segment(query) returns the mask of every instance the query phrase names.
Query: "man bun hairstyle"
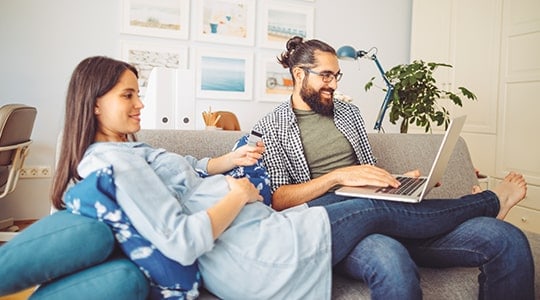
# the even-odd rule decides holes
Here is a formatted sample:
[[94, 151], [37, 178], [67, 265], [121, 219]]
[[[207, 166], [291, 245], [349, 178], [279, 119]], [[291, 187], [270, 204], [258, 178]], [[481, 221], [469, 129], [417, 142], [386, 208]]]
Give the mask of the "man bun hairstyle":
[[294, 77], [292, 72], [294, 67], [305, 67], [310, 68], [316, 65], [315, 51], [329, 52], [330, 53], [336, 55], [335, 49], [326, 43], [316, 39], [306, 40], [299, 36], [294, 36], [287, 41], [286, 46], [286, 50], [281, 55], [277, 57], [278, 62], [285, 68], [288, 67], [294, 82]]

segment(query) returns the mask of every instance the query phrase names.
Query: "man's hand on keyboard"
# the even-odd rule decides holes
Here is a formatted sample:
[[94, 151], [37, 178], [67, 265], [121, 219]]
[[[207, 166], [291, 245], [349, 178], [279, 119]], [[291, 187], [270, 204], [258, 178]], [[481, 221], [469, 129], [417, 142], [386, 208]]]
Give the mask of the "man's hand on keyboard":
[[419, 169], [414, 169], [416, 170], [409, 171], [403, 174], [405, 176], [413, 177], [417, 177], [421, 176], [421, 173]]
[[[405, 176], [413, 177], [417, 177], [421, 176], [421, 171], [420, 173], [419, 169], [415, 169], [415, 170], [410, 171], [403, 174]], [[437, 187], [441, 186], [441, 182], [436, 182], [438, 183], [434, 186]]]

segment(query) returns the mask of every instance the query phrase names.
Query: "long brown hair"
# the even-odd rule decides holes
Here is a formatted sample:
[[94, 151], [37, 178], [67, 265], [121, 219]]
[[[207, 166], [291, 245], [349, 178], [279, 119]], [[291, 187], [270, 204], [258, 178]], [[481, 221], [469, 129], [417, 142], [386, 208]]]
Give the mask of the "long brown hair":
[[77, 181], [81, 179], [77, 171], [77, 167], [82, 159], [87, 148], [93, 143], [97, 129], [97, 122], [94, 112], [97, 99], [111, 90], [117, 83], [124, 72], [128, 70], [139, 76], [136, 68], [127, 63], [102, 56], [88, 57], [80, 62], [73, 72], [67, 91], [65, 111], [65, 118], [59, 157], [55, 174], [53, 180], [51, 195], [53, 205], [58, 209], [64, 209], [63, 195], [70, 181]]

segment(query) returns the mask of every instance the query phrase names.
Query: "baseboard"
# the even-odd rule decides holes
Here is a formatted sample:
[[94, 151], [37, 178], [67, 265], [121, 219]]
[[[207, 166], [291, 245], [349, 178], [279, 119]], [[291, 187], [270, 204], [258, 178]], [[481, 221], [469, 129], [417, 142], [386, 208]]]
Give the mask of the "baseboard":
[[18, 232], [0, 232], [0, 242], [6, 242], [10, 240], [18, 234]]

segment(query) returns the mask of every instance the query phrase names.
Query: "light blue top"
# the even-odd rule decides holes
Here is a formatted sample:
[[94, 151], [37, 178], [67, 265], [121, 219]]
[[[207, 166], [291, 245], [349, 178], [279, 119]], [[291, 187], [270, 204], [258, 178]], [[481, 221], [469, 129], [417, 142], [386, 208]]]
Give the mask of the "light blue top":
[[222, 198], [229, 190], [227, 182], [222, 175], [200, 178], [195, 169], [206, 170], [208, 159], [198, 160], [189, 156], [182, 156], [159, 149], [155, 149], [143, 143], [109, 143], [95, 143], [88, 148], [78, 170], [81, 176], [85, 177], [92, 172], [109, 165], [113, 165], [117, 190], [117, 200], [131, 220], [135, 228], [165, 255], [183, 264], [192, 264], [197, 258], [204, 284], [211, 292], [224, 299], [330, 299], [331, 289], [331, 241], [328, 217], [324, 208], [312, 208], [300, 207], [282, 212], [277, 212], [259, 202], [246, 205], [231, 225], [217, 240], [213, 241], [211, 226], [206, 210]]

